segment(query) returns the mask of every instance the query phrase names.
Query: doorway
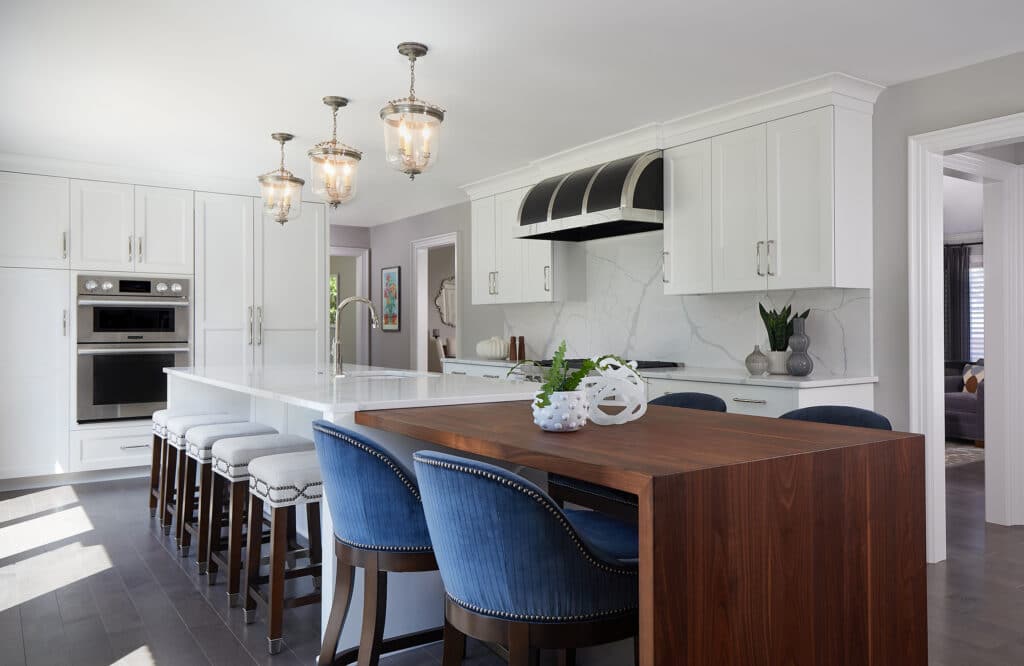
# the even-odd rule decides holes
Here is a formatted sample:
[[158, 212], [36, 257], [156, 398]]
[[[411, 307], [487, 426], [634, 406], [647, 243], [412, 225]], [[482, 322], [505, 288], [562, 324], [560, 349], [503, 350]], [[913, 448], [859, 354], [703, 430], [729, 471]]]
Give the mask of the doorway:
[[980, 180], [983, 185], [984, 212], [983, 235], [986, 246], [984, 295], [985, 303], [984, 352], [986, 376], [984, 423], [985, 521], [1005, 525], [1024, 524], [1024, 448], [1016, 434], [1015, 415], [1024, 397], [1024, 350], [1019, 343], [1019, 333], [1024, 327], [1024, 268], [1018, 258], [1024, 253], [1024, 167], [988, 157], [980, 152], [1019, 142], [1024, 135], [1024, 113], [1016, 115], [909, 137], [909, 209], [908, 214], [909, 302], [910, 430], [926, 435], [927, 560], [934, 563], [946, 559], [945, 416], [944, 253], [943, 224], [944, 176], [948, 167]]
[[412, 369], [420, 371], [443, 372], [443, 359], [457, 356], [459, 341], [457, 333], [457, 318], [459, 298], [458, 263], [458, 232], [453, 232], [418, 240], [412, 242], [413, 294], [411, 349]]
[[[347, 297], [354, 296], [369, 297], [369, 250], [364, 248], [352, 248], [331, 246], [330, 251], [328, 277], [329, 308], [328, 317], [328, 360], [333, 366], [335, 353], [335, 327], [338, 304]], [[350, 307], [343, 310], [340, 329], [342, 344], [342, 358], [348, 362], [363, 365], [369, 365], [369, 321], [366, 307]]]

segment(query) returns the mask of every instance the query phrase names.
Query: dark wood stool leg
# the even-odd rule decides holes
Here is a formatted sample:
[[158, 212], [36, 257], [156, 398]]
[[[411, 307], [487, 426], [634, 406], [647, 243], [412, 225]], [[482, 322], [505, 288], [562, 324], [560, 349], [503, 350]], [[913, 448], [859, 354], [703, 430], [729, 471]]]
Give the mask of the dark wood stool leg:
[[260, 570], [263, 518], [263, 501], [256, 496], [250, 495], [249, 501], [247, 535], [245, 576], [246, 580], [243, 617], [247, 625], [256, 620], [257, 601], [253, 590], [259, 583], [258, 579]]
[[362, 628], [358, 658], [358, 666], [378, 666], [382, 650], [383, 633], [386, 619], [387, 579], [387, 572], [379, 570], [376, 552], [370, 556], [365, 568]]
[[178, 507], [178, 522], [176, 528], [177, 541], [182, 556], [187, 556], [192, 535], [185, 529], [185, 525], [191, 522], [195, 508], [195, 500], [197, 461], [184, 454], [179, 460], [179, 467], [181, 471], [181, 481], [178, 486], [179, 490]]
[[535, 666], [536, 662], [536, 654], [530, 645], [529, 636], [529, 625], [524, 623], [510, 622], [508, 625], [508, 645], [509, 653], [508, 662], [509, 666]]
[[236, 606], [239, 600], [240, 583], [243, 519], [245, 505], [248, 494], [248, 483], [231, 483], [230, 491], [228, 537], [228, 593], [229, 606]]
[[[208, 544], [206, 567], [209, 574], [208, 583], [211, 585], [215, 584], [218, 565], [209, 554], [222, 551], [222, 541], [221, 536], [223, 517], [224, 495], [227, 480], [219, 474], [214, 474], [211, 481]], [[199, 573], [204, 573], [202, 565]]]
[[165, 535], [170, 534], [173, 517], [173, 513], [170, 507], [176, 488], [176, 476], [177, 450], [170, 446], [165, 440], [162, 445], [164, 461], [162, 479], [160, 510], [162, 518], [161, 523]]
[[271, 542], [268, 605], [267, 635], [268, 643], [268, 653], [277, 654], [281, 651], [282, 643], [284, 600], [285, 567], [288, 548], [289, 516], [289, 507], [273, 507], [271, 517]]
[[354, 567], [348, 564], [343, 564], [339, 556], [336, 561], [334, 596], [324, 636], [320, 654], [317, 662], [318, 666], [331, 666], [334, 661], [338, 643], [350, 605], [355, 571]]
[[466, 642], [466, 636], [446, 620], [444, 626], [443, 649], [443, 655], [442, 666], [461, 666], [465, 658]]
[[154, 434], [152, 439], [151, 450], [151, 472], [150, 477], [149, 508], [151, 516], [155, 516], [157, 512], [162, 467], [161, 444], [161, 439], [158, 435]]
[[[311, 565], [321, 564], [322, 560], [322, 549], [320, 515], [320, 504], [316, 502], [306, 504], [307, 521], [309, 540], [309, 560]], [[321, 583], [321, 576], [313, 576], [315, 589], [319, 590]]]
[[572, 648], [558, 650], [558, 666], [576, 666], [576, 650]]
[[204, 574], [207, 570], [209, 558], [210, 516], [212, 504], [212, 497], [211, 493], [213, 472], [211, 463], [205, 463], [200, 466], [199, 475], [199, 504], [197, 550], [196, 556], [197, 568], [200, 574]]

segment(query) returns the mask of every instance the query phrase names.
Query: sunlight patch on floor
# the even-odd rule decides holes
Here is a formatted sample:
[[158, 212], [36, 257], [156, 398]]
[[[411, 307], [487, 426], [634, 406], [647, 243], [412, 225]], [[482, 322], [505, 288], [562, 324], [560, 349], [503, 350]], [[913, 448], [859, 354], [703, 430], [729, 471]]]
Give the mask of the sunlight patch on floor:
[[22, 495], [9, 499], [0, 501], [0, 523], [22, 519], [31, 515], [78, 503], [79, 499], [72, 486], [60, 486]]
[[0, 612], [111, 568], [112, 563], [104, 546], [84, 546], [79, 541], [68, 545], [0, 567]]
[[155, 665], [156, 662], [148, 646], [143, 645], [115, 662], [111, 666], [146, 666]]
[[78, 506], [17, 523], [0, 529], [0, 560], [75, 536], [92, 530], [93, 526], [84, 509]]

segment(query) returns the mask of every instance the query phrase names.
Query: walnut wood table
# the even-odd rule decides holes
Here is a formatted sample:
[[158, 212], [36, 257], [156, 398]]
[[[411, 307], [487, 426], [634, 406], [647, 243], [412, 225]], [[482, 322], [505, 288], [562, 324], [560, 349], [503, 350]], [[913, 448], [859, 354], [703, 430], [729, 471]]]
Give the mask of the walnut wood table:
[[918, 435], [653, 406], [642, 419], [625, 425], [603, 427], [590, 424], [577, 433], [546, 433], [533, 426], [527, 402], [357, 412], [356, 423], [502, 461], [578, 478], [639, 495], [640, 663], [644, 666], [779, 664], [863, 666], [867, 664], [912, 666], [927, 664], [924, 439]]

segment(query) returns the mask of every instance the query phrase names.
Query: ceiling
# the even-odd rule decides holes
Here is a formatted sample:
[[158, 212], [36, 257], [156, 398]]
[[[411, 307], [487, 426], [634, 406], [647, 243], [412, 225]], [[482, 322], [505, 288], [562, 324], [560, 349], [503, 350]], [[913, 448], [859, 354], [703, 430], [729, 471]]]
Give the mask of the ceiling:
[[[1024, 50], [1024, 4], [1018, 0], [877, 0], [689, 1], [523, 0], [514, 3], [474, 0], [365, 2], [318, 0], [290, 3], [249, 0], [151, 2], [3, 0], [0, 16], [0, 152], [253, 181], [278, 161], [271, 131], [290, 131], [298, 136], [289, 149], [288, 165], [301, 177], [308, 172], [304, 151], [328, 133], [330, 114], [319, 98], [330, 93], [352, 98], [340, 117], [341, 138], [366, 152], [359, 179], [360, 193], [332, 221], [371, 226], [464, 200], [457, 186], [524, 165], [531, 160], [652, 121], [661, 121], [835, 70], [887, 85]], [[417, 93], [448, 109], [437, 168], [412, 182], [384, 166], [378, 111], [384, 101], [407, 93], [407, 65], [394, 49], [403, 40], [424, 41], [432, 51], [418, 66]]]
[[980, 234], [983, 230], [983, 185], [979, 182], [946, 175], [943, 179], [943, 228], [944, 236], [958, 236], [966, 234]]

